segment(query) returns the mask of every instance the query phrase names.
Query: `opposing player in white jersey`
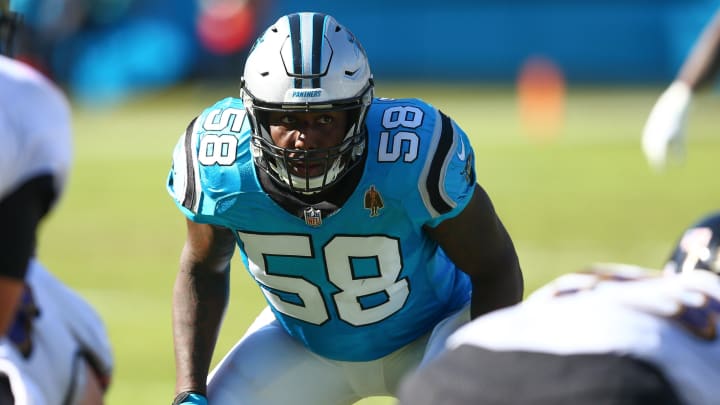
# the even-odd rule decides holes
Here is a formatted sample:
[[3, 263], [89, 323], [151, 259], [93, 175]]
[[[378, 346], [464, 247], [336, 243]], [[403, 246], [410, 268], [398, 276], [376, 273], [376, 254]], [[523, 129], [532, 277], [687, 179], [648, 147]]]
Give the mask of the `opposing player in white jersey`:
[[[188, 232], [174, 291], [174, 327], [178, 404], [339, 404], [349, 404], [369, 396], [394, 394], [401, 376], [444, 348], [444, 338], [469, 317], [512, 304], [522, 299], [522, 278], [515, 249], [486, 192], [476, 182], [473, 150], [467, 136], [451, 118], [419, 99], [374, 99], [373, 82], [366, 54], [354, 35], [329, 15], [307, 12], [283, 16], [262, 35], [248, 55], [240, 98], [227, 98], [204, 110], [188, 127], [176, 147], [167, 189], [186, 218]], [[247, 269], [264, 294], [269, 306], [205, 382], [228, 295], [229, 263], [237, 244]]]
[[[112, 354], [104, 326], [96, 312], [79, 296], [46, 271], [34, 256], [36, 231], [42, 219], [53, 207], [63, 190], [71, 161], [71, 131], [69, 105], [59, 89], [43, 76], [28, 66], [0, 54], [0, 180], [0, 245], [3, 249], [0, 255], [0, 404], [24, 405], [100, 404], [112, 371]], [[7, 50], [12, 42], [10, 35], [16, 26], [16, 15], [9, 11], [7, 1], [0, 0], [0, 34], [0, 50]]]
[[487, 405], [491, 404], [542, 405], [581, 404], [585, 405], [614, 404], [654, 405], [663, 404], [706, 405], [717, 403], [720, 396], [720, 323], [720, 212], [700, 220], [684, 233], [663, 272], [626, 265], [597, 265], [584, 272], [567, 274], [544, 286], [520, 304], [488, 314], [461, 328], [448, 339], [449, 350], [402, 382], [400, 404]]

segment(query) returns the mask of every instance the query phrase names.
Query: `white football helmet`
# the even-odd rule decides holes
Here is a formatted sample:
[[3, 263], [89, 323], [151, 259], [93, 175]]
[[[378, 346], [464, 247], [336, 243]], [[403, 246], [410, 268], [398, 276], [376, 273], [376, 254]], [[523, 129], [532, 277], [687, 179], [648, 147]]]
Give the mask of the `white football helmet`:
[[[255, 164], [266, 172], [276, 181], [289, 187], [292, 191], [307, 194], [319, 192], [334, 184], [359, 162], [365, 148], [366, 133], [364, 120], [373, 97], [373, 80], [365, 51], [352, 33], [327, 14], [311, 12], [300, 12], [281, 17], [259, 37], [247, 57], [241, 88], [241, 96], [253, 130], [252, 150]], [[325, 149], [303, 150], [282, 148], [275, 145], [270, 136], [268, 113], [274, 111], [294, 112], [303, 111], [342, 111], [350, 112], [349, 126], [344, 140], [337, 146]], [[291, 169], [294, 162], [321, 162], [325, 168], [323, 174], [315, 177], [293, 175]]]

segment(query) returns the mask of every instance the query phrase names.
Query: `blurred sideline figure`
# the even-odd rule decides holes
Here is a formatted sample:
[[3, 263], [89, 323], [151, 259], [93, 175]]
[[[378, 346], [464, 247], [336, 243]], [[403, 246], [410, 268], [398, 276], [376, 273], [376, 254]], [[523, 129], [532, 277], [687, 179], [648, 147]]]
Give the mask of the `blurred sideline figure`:
[[[373, 98], [373, 81], [367, 57], [356, 37], [329, 15], [305, 11], [283, 16], [259, 38], [246, 60], [240, 98], [224, 98], [192, 120], [176, 146], [167, 188], [187, 220], [187, 236], [174, 289], [173, 322], [176, 364], [176, 404], [351, 404], [369, 396], [394, 395], [401, 376], [444, 348], [444, 338], [471, 317], [519, 302], [523, 295], [523, 281], [514, 245], [487, 195], [476, 181], [473, 150], [467, 135], [450, 117], [418, 99]], [[245, 266], [266, 297], [268, 306], [208, 377], [208, 371], [228, 296], [230, 262], [237, 245]]]
[[628, 265], [602, 264], [593, 266], [587, 271], [563, 275], [532, 294], [520, 304], [485, 315], [462, 327], [448, 339], [448, 351], [402, 382], [399, 396], [401, 405], [498, 405], [503, 404], [526, 405], [661, 405], [665, 404], [702, 405], [716, 404], [720, 395], [720, 339], [717, 332], [720, 320], [720, 254], [720, 211], [705, 218], [684, 232], [663, 272]]
[[[97, 314], [85, 301], [49, 273], [34, 257], [37, 229], [42, 219], [51, 210], [62, 193], [71, 161], [71, 130], [69, 105], [62, 92], [36, 70], [0, 54], [0, 245], [3, 249], [0, 255], [0, 404], [32, 405], [101, 404], [104, 391], [109, 382], [112, 366], [111, 350], [104, 326]], [[1, 50], [10, 51], [12, 43], [12, 34], [18, 23], [18, 15], [11, 12], [7, 0], [0, 0], [0, 16]]]
[[653, 168], [660, 170], [664, 168], [670, 159], [678, 160], [684, 158], [686, 120], [689, 107], [694, 93], [710, 85], [720, 69], [720, 9], [704, 29], [684, 63], [675, 79], [659, 98], [652, 109], [643, 130], [642, 139], [642, 147], [648, 161]]

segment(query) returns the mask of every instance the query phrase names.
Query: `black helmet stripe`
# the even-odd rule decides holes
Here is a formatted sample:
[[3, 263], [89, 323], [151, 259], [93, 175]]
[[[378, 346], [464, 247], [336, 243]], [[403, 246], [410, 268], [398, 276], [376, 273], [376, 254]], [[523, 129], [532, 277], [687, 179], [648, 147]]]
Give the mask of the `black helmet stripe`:
[[[293, 70], [290, 74], [297, 75], [302, 72], [302, 58], [301, 47], [302, 39], [300, 35], [300, 16], [297, 14], [290, 14], [288, 18], [290, 33], [290, 42], [292, 45]], [[294, 88], [302, 88], [302, 79], [295, 75], [294, 84]], [[298, 38], [301, 40], [296, 40], [293, 38]]]
[[[317, 13], [305, 16], [294, 14], [288, 16], [291, 41], [292, 45], [293, 71], [291, 74], [295, 75], [294, 88], [304, 88], [303, 84], [304, 80], [310, 80], [310, 88], [319, 88], [321, 84], [320, 76], [324, 73], [321, 70], [322, 53], [325, 24], [327, 17], [325, 14]], [[296, 41], [294, 38], [300, 38]]]
[[322, 14], [314, 14], [313, 17], [312, 27], [313, 27], [312, 33], [313, 37], [312, 46], [312, 56], [311, 73], [314, 77], [312, 81], [312, 88], [320, 88], [320, 79], [319, 75], [324, 72], [320, 72], [321, 59], [323, 40], [325, 34], [324, 29], [325, 25], [326, 15]]

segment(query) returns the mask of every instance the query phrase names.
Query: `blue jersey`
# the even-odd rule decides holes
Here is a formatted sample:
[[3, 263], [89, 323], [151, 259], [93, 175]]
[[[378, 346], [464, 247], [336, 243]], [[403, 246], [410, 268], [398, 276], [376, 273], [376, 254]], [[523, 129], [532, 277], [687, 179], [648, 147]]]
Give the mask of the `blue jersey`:
[[367, 117], [367, 157], [359, 183], [347, 201], [331, 215], [324, 217], [318, 212], [307, 212], [304, 219], [283, 209], [263, 189], [257, 175], [250, 146], [251, 131], [241, 99], [227, 98], [206, 109], [190, 126], [177, 144], [168, 183], [168, 190], [184, 214], [195, 222], [212, 224], [234, 230], [245, 267], [260, 287], [277, 318], [291, 336], [319, 355], [346, 361], [370, 361], [388, 354], [431, 330], [435, 324], [468, 302], [471, 290], [470, 278], [453, 264], [438, 245], [423, 230], [424, 225], [432, 227], [462, 211], [472, 196], [475, 185], [473, 151], [465, 134], [452, 120], [433, 107], [417, 99], [374, 99]]

